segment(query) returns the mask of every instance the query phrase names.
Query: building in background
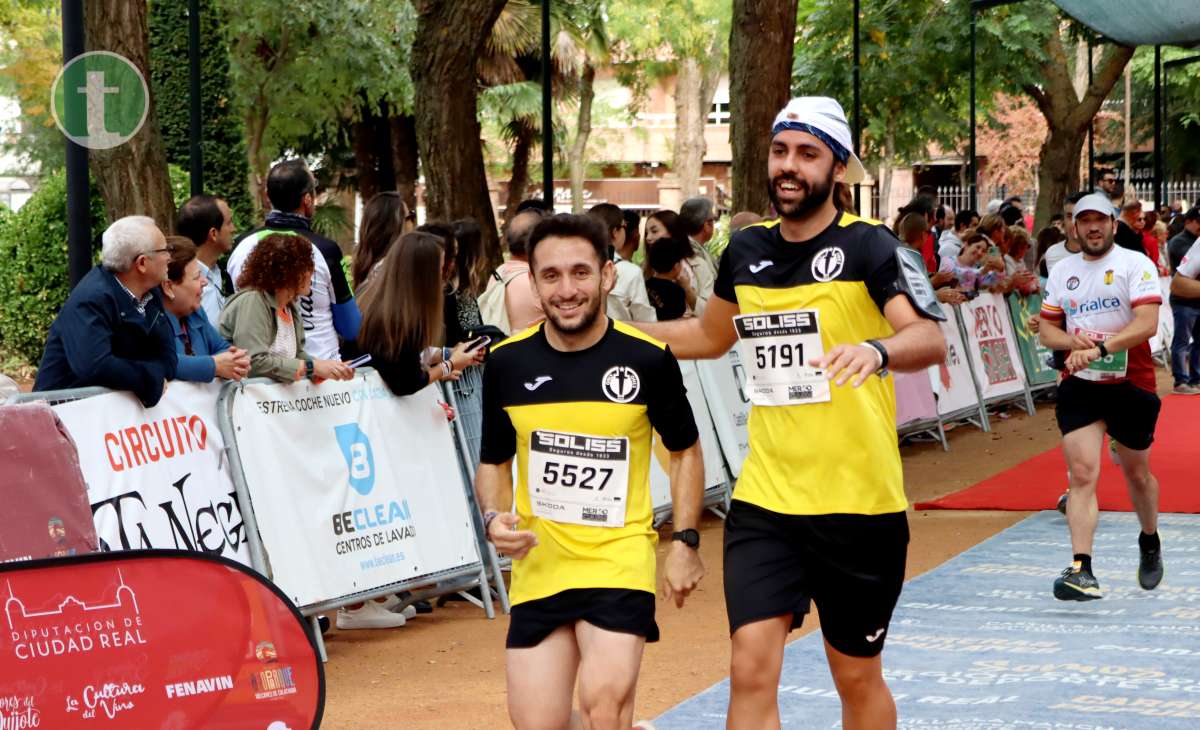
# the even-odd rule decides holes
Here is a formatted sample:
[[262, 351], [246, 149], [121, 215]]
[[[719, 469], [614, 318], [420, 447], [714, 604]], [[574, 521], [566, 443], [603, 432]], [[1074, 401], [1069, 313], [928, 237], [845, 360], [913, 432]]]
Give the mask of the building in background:
[[37, 188], [40, 177], [40, 171], [36, 165], [14, 151], [14, 144], [23, 133], [20, 106], [16, 98], [8, 97], [0, 97], [0, 204], [15, 212], [27, 202]]

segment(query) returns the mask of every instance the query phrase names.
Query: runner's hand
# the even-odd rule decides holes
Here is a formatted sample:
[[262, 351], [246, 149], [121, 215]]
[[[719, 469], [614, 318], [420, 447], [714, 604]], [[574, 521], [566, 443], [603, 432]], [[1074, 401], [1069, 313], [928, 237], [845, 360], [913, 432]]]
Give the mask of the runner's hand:
[[1037, 315], [1032, 315], [1027, 322], [1027, 327], [1030, 332], [1034, 334], [1038, 334], [1040, 330], [1040, 317]]
[[501, 554], [508, 556], [515, 560], [523, 559], [533, 547], [537, 546], [538, 542], [536, 534], [529, 530], [522, 531], [516, 529], [519, 519], [517, 515], [510, 513], [499, 513], [489, 524], [487, 537]]
[[696, 587], [705, 574], [705, 569], [697, 551], [681, 542], [673, 541], [664, 565], [665, 571], [663, 594], [667, 600], [673, 599], [677, 607], [682, 608], [686, 598]]
[[1076, 349], [1071, 352], [1066, 361], [1066, 368], [1069, 373], [1073, 373], [1087, 368], [1093, 362], [1099, 359], [1101, 354], [1098, 347], [1094, 347], [1089, 349]]
[[836, 377], [836, 385], [842, 386], [852, 377], [856, 376], [851, 386], [858, 388], [878, 369], [880, 358], [879, 353], [869, 345], [843, 345], [834, 346], [823, 358], [810, 360], [809, 365], [826, 371], [827, 379], [832, 380]]
[[1089, 338], [1088, 336], [1081, 333], [1074, 334], [1071, 350], [1088, 350], [1096, 347], [1096, 343]]

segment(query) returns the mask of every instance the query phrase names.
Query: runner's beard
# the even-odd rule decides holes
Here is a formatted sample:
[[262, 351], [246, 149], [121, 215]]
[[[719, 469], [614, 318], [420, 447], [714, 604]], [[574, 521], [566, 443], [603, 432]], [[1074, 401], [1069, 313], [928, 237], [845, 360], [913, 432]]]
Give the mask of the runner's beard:
[[566, 322], [561, 319], [552, 303], [548, 306], [542, 305], [547, 318], [558, 331], [567, 334], [574, 334], [588, 330], [596, 321], [600, 313], [601, 298], [598, 291], [594, 296], [589, 295], [587, 301], [584, 305], [582, 316], [574, 322]]
[[[834, 184], [834, 165], [831, 164], [825, 180], [812, 184], [800, 178], [789, 175], [779, 175], [769, 181], [768, 192], [771, 203], [781, 217], [790, 220], [803, 220], [810, 216], [812, 212], [821, 207], [832, 195]], [[776, 185], [785, 180], [794, 181], [806, 194], [799, 201], [784, 203], [778, 196]]]
[[1094, 242], [1086, 236], [1080, 238], [1078, 242], [1083, 252], [1092, 257], [1101, 257], [1108, 253], [1114, 245], [1115, 241], [1111, 228], [1105, 233], [1103, 242]]

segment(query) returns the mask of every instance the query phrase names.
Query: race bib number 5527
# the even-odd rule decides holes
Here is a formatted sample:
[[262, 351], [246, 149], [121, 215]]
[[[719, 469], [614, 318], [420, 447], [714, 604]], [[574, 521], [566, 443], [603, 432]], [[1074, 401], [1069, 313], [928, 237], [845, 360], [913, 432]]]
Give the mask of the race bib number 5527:
[[535, 430], [530, 437], [528, 468], [528, 486], [533, 515], [562, 523], [606, 527], [624, 527], [629, 479], [629, 442], [627, 437], [613, 437]]
[[798, 405], [830, 401], [830, 388], [824, 371], [807, 365], [810, 360], [824, 357], [824, 351], [820, 333], [819, 312], [814, 309], [741, 315], [734, 318], [742, 362], [747, 374], [746, 395], [751, 402], [760, 406]]

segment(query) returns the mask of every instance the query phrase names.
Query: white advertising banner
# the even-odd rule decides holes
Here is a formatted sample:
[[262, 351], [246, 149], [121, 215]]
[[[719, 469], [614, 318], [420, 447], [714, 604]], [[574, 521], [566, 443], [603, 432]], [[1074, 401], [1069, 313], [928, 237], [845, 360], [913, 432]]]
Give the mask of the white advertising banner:
[[220, 385], [174, 381], [156, 407], [148, 409], [129, 393], [112, 393], [57, 405], [53, 408], [75, 441], [97, 532], [103, 550], [155, 548], [187, 549], [225, 557], [250, 565], [245, 529], [224, 456], [224, 443], [216, 420], [216, 404]]
[[[937, 409], [939, 414], [943, 416], [962, 412], [966, 409], [978, 406], [978, 401], [974, 387], [970, 365], [966, 356], [966, 347], [954, 316], [945, 321], [938, 323], [946, 343], [947, 351], [945, 361], [929, 369], [930, 381], [937, 399]], [[957, 308], [953, 308], [957, 317]]]
[[710, 414], [728, 465], [735, 479], [740, 475], [743, 463], [749, 452], [748, 424], [751, 407], [742, 387], [745, 379], [738, 350], [734, 348], [723, 356], [714, 360], [695, 361], [705, 398], [710, 405]]
[[1000, 295], [986, 292], [958, 307], [966, 333], [967, 343], [984, 401], [989, 401], [995, 398], [1008, 396], [1024, 391], [1024, 371], [1006, 303]]
[[391, 584], [469, 565], [480, 559], [451, 431], [434, 386], [402, 399], [392, 395], [375, 372], [344, 382], [277, 384], [248, 384], [235, 398], [233, 412], [237, 444], [260, 533], [275, 582], [297, 605], [306, 606]]
[[[720, 443], [706, 401], [706, 397], [701, 384], [696, 361], [680, 361], [680, 366], [687, 395], [696, 423], [704, 459], [704, 486], [706, 491], [712, 488], [723, 486], [727, 481]], [[657, 511], [671, 506], [669, 470], [670, 454], [662, 444], [659, 436], [655, 432], [650, 469], [650, 486], [652, 506]]]

